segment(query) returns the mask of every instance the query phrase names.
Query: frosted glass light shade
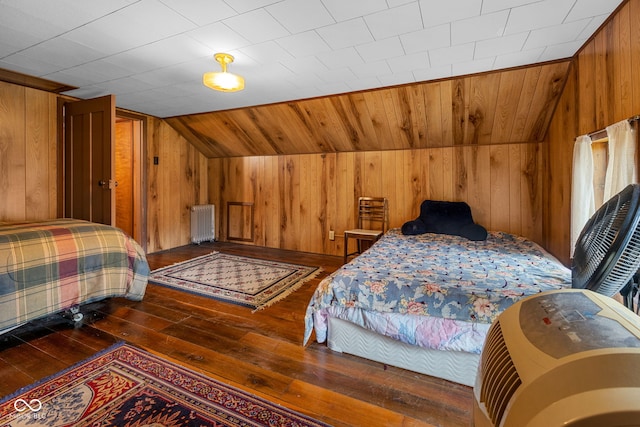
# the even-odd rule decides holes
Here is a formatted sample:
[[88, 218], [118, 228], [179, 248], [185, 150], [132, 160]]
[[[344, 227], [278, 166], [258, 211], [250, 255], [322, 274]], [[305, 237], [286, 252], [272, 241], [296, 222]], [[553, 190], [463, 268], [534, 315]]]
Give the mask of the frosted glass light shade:
[[212, 89], [225, 92], [232, 92], [239, 91], [244, 89], [244, 79], [240, 76], [227, 72], [208, 72], [203, 75], [203, 84]]
[[212, 89], [225, 92], [232, 92], [239, 91], [244, 89], [244, 78], [235, 74], [227, 72], [227, 65], [232, 62], [233, 62], [234, 58], [232, 55], [224, 53], [218, 53], [214, 55], [215, 60], [221, 64], [222, 71], [218, 72], [208, 72], [203, 74], [203, 84]]

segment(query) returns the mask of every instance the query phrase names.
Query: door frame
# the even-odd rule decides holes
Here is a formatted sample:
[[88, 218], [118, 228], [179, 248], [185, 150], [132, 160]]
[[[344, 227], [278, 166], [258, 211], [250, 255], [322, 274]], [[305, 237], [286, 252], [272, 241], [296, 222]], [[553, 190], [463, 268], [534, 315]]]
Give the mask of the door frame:
[[146, 253], [147, 247], [147, 178], [147, 143], [148, 117], [144, 115], [129, 111], [120, 109], [116, 107], [116, 119], [121, 118], [140, 122], [140, 142], [139, 147], [134, 147], [134, 152], [140, 155], [134, 157], [134, 161], [139, 163], [138, 167], [133, 168], [139, 172], [140, 176], [134, 178], [134, 196], [134, 238], [142, 247]]

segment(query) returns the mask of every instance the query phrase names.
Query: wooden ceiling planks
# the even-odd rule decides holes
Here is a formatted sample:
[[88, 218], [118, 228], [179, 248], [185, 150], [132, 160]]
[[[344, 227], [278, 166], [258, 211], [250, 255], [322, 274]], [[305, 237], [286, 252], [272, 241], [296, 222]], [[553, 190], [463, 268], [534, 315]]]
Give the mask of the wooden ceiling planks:
[[164, 119], [209, 158], [345, 152], [424, 148], [528, 142], [539, 142], [543, 140], [566, 78], [570, 61], [566, 59], [532, 66], [438, 81], [421, 83], [248, 108], [173, 117]]

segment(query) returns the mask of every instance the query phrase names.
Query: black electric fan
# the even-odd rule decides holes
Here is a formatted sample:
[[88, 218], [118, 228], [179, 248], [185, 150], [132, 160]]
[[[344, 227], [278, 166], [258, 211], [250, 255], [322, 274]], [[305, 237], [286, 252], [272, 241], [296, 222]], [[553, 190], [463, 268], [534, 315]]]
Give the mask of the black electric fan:
[[620, 292], [623, 296], [627, 307], [633, 310], [633, 299], [638, 290], [637, 278], [640, 265], [640, 190], [639, 184], [631, 184], [610, 199], [596, 211], [583, 228], [576, 243], [572, 267], [572, 288], [585, 288], [611, 297]]

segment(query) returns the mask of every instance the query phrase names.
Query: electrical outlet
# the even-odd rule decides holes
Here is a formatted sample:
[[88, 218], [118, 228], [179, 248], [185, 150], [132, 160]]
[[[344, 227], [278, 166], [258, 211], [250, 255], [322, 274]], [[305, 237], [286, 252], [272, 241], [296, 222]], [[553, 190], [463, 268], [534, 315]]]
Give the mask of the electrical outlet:
[[329, 240], [333, 241], [334, 239], [335, 241], [335, 232], [334, 230], [330, 230], [329, 233]]

